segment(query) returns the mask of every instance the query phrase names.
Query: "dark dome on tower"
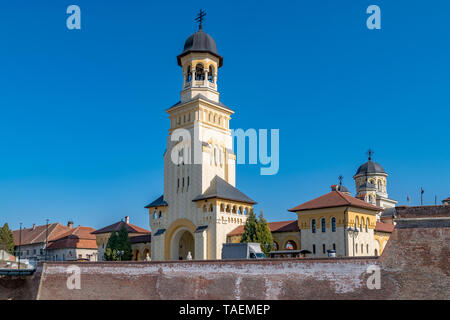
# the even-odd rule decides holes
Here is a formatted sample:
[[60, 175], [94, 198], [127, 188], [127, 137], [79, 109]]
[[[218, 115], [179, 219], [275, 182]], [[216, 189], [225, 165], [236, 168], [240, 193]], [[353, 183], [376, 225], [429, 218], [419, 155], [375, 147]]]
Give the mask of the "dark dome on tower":
[[221, 67], [223, 63], [223, 58], [218, 54], [215, 41], [211, 36], [206, 33], [200, 28], [197, 32], [188, 37], [184, 45], [184, 50], [177, 58], [178, 63], [181, 67], [181, 57], [182, 57], [192, 52], [206, 52], [211, 54], [219, 58], [219, 67]]
[[361, 165], [358, 169], [355, 175], [362, 174], [370, 174], [375, 173], [373, 174], [380, 173], [384, 174], [386, 173], [382, 166], [379, 164], [370, 160], [369, 161]]

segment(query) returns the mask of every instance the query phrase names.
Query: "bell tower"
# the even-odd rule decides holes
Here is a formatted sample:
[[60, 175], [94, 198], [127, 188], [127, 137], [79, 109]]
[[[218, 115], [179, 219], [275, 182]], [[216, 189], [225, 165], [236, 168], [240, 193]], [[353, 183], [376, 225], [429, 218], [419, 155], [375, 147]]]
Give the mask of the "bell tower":
[[197, 32], [193, 34], [186, 40], [183, 51], [177, 58], [178, 65], [182, 67], [183, 83], [181, 94], [181, 102], [189, 101], [200, 94], [206, 98], [215, 102], [219, 102], [219, 94], [217, 84], [217, 78], [218, 70], [223, 64], [223, 58], [218, 54], [215, 41], [212, 37], [203, 31], [202, 23], [203, 18], [206, 14], [201, 10], [196, 20], [199, 22], [199, 28]]
[[353, 178], [354, 178], [356, 187], [356, 197], [369, 203], [384, 208], [388, 208], [396, 206], [397, 201], [388, 198], [387, 187], [387, 179], [388, 175], [380, 164], [372, 161], [373, 154], [373, 150], [368, 150], [367, 154], [368, 156], [368, 161], [360, 166]]
[[152, 231], [151, 250], [152, 260], [174, 260], [185, 259], [189, 256], [197, 260], [221, 258], [222, 245], [227, 241], [227, 234], [236, 228], [245, 224], [248, 214], [256, 203], [235, 187], [235, 163], [236, 157], [233, 151], [230, 124], [231, 115], [235, 113], [220, 101], [217, 83], [218, 69], [223, 65], [223, 58], [218, 53], [214, 39], [203, 31], [202, 23], [205, 14], [202, 10], [197, 18], [199, 30], [186, 39], [182, 53], [177, 56], [177, 61], [182, 71], [182, 85], [180, 101], [166, 110], [169, 116], [170, 122], [167, 139], [167, 148], [164, 154], [164, 194], [148, 205], [150, 226]]

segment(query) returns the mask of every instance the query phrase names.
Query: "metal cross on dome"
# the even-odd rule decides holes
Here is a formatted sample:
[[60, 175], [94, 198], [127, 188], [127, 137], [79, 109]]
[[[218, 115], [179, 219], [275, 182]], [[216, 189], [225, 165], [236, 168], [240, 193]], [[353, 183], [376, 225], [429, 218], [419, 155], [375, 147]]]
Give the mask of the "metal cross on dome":
[[195, 19], [199, 24], [199, 30], [202, 29], [202, 23], [204, 19], [205, 15], [206, 17], [206, 12], [201, 9], [200, 10], [200, 11]]
[[338, 178], [339, 182], [339, 185], [342, 186], [343, 176], [341, 175], [340, 174]]
[[370, 149], [367, 151], [368, 159], [370, 162], [372, 158], [372, 156], [374, 153], [374, 151]]

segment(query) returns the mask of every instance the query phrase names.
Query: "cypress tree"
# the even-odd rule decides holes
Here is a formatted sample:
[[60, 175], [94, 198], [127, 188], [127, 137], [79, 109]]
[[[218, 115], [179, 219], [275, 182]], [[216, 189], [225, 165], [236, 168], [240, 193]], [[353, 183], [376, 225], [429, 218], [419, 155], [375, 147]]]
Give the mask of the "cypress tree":
[[15, 248], [14, 240], [14, 236], [7, 223], [5, 223], [1, 229], [0, 227], [0, 249], [5, 251], [11, 254], [14, 254], [14, 246]]
[[104, 260], [109, 261], [115, 261], [119, 260], [119, 258], [117, 254], [118, 246], [118, 239], [117, 232], [113, 231], [110, 236], [108, 240], [104, 255]]
[[264, 252], [266, 256], [269, 256], [269, 252], [273, 250], [273, 238], [270, 230], [268, 226], [268, 224], [263, 215], [263, 211], [261, 210], [257, 224], [257, 228], [256, 232], [258, 241], [261, 245], [261, 248], [263, 252]]
[[131, 244], [128, 233], [124, 225], [122, 225], [118, 235], [118, 249], [122, 251], [123, 251], [123, 253], [120, 258], [120, 260], [124, 261], [128, 261], [132, 260], [133, 255], [132, 252]]
[[248, 215], [246, 223], [244, 227], [244, 232], [241, 238], [241, 243], [256, 242], [260, 242], [258, 241], [257, 240], [257, 223], [258, 225], [257, 219], [253, 211], [250, 211], [249, 215]]

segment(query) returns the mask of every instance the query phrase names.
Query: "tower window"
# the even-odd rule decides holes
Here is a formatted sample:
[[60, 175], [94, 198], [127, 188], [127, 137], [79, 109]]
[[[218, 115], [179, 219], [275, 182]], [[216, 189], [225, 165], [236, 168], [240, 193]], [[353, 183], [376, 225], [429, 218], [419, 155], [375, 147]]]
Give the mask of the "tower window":
[[205, 76], [204, 69], [203, 65], [199, 64], [197, 64], [195, 74], [195, 80], [205, 80]]
[[332, 232], [336, 232], [336, 219], [334, 216], [331, 220], [332, 230]]
[[187, 71], [186, 78], [186, 82], [191, 82], [192, 79], [192, 75], [191, 66], [188, 66]]
[[316, 220], [314, 219], [312, 219], [311, 223], [312, 233], [316, 233]]
[[213, 83], [214, 81], [214, 70], [213, 66], [209, 66], [208, 79], [208, 81]]
[[321, 221], [321, 226], [322, 232], [326, 232], [326, 223], [325, 218], [322, 218]]

